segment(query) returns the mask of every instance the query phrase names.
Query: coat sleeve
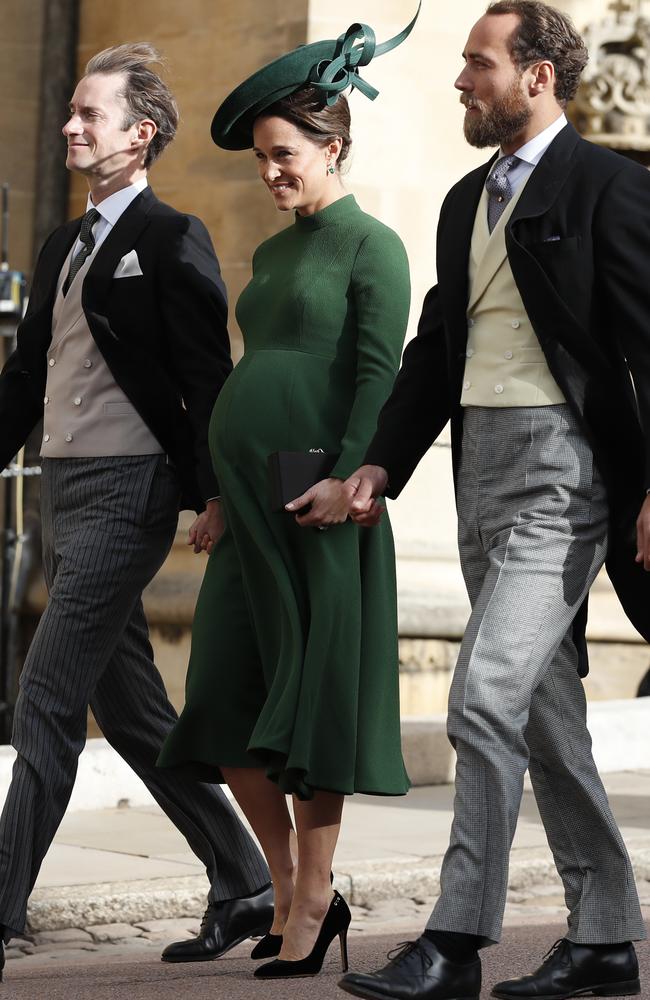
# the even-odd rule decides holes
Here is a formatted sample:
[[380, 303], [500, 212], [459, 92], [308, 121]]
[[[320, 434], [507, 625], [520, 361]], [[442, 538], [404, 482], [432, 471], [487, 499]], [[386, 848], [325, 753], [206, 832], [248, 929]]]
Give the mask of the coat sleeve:
[[163, 255], [160, 267], [160, 309], [170, 351], [174, 378], [179, 385], [183, 401], [193, 432], [194, 458], [199, 484], [204, 500], [217, 496], [219, 488], [212, 466], [208, 443], [208, 429], [211, 413], [218, 394], [232, 367], [227, 326], [227, 300], [218, 262], [210, 237], [203, 223], [191, 216], [183, 216], [173, 239]]
[[394, 383], [407, 326], [410, 302], [410, 281], [408, 261], [404, 247], [396, 233], [383, 227], [365, 236], [357, 254], [352, 274], [352, 287], [357, 319], [357, 350], [355, 395], [341, 447], [341, 455], [331, 475], [345, 479], [360, 466], [369, 442], [376, 428], [378, 414]]
[[631, 163], [615, 174], [602, 195], [593, 219], [595, 273], [600, 299], [608, 313], [609, 327], [617, 338], [633, 380], [639, 414], [645, 442], [645, 488], [650, 491], [650, 282], [648, 278], [648, 263], [650, 259], [650, 172]]
[[365, 456], [365, 462], [385, 468], [388, 473], [387, 497], [396, 498], [405, 486], [420, 460], [444, 428], [451, 414], [446, 343], [437, 284], [426, 294], [416, 336], [407, 345], [395, 386], [380, 414], [377, 431]]

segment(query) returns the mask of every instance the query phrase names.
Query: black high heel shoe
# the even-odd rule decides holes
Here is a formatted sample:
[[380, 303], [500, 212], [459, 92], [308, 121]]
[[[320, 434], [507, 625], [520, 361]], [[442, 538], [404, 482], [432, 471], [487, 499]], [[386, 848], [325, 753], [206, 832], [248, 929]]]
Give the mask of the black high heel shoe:
[[[250, 956], [252, 960], [258, 960], [276, 957], [280, 952], [282, 944], [282, 935], [273, 934], [269, 932], [260, 939], [253, 949]], [[333, 884], [334, 878], [333, 872], [330, 872], [330, 884]]]
[[266, 979], [308, 977], [317, 975], [321, 969], [328, 949], [335, 937], [339, 937], [343, 972], [348, 971], [347, 934], [352, 915], [346, 902], [338, 892], [334, 890], [334, 897], [330, 905], [313, 948], [309, 955], [302, 960], [290, 961], [277, 959], [256, 969], [254, 974], [255, 978]]
[[256, 944], [251, 953], [251, 959], [256, 960], [276, 957], [280, 952], [282, 944], [282, 935], [273, 934], [269, 932]]

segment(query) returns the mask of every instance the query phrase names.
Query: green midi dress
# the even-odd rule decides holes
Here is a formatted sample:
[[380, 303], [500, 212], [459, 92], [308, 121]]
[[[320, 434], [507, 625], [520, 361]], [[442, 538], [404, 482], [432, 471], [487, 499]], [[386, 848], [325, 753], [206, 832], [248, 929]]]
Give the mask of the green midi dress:
[[363, 530], [350, 521], [323, 531], [298, 526], [290, 513], [270, 511], [266, 458], [271, 452], [317, 449], [341, 454], [331, 475], [346, 479], [361, 463], [397, 371], [407, 321], [410, 296], [408, 262], [399, 236], [360, 209], [350, 194], [311, 216], [296, 216], [294, 224], [262, 244], [254, 254], [252, 279], [237, 303], [237, 316], [245, 339], [245, 353], [220, 392], [210, 424], [210, 446], [223, 500], [226, 530], [209, 557], [194, 619], [185, 708], [161, 751], [159, 766], [188, 768], [201, 781], [223, 781], [220, 766], [261, 767], [286, 792], [310, 799], [315, 788], [343, 793], [404, 794], [409, 786], [400, 748], [397, 628], [394, 547], [387, 513], [377, 528]]

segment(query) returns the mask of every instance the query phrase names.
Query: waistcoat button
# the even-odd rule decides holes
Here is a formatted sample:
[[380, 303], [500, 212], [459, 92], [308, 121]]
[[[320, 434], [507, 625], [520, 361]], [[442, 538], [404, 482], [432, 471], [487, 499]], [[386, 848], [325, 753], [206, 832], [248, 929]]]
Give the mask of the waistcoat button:
[[516, 319], [512, 321], [511, 325], [513, 329], [519, 329], [520, 325], [521, 325], [519, 320]]
[[468, 380], [463, 383], [463, 387], [466, 391], [467, 390], [471, 388], [471, 382]]
[[474, 354], [474, 349], [470, 348], [468, 348], [466, 352], [466, 356], [467, 358], [471, 358]]
[[499, 394], [503, 393], [504, 389], [502, 385], [501, 384], [497, 384], [494, 389], [495, 393]]
[[54, 358], [50, 358], [48, 364], [49, 362], [49, 366], [52, 367], [56, 364], [56, 362]]
[[50, 438], [50, 436], [49, 434], [45, 434], [43, 439], [45, 443], [49, 442]]
[[84, 368], [88, 369], [92, 367], [92, 361], [88, 359], [86, 359], [83, 363]]
[[513, 358], [513, 352], [509, 350], [505, 352], [504, 357], [505, 359], [509, 360]]
[[49, 398], [50, 397], [46, 396], [44, 398], [44, 403], [46, 406], [49, 402]]
[[68, 443], [72, 442], [73, 438], [73, 436], [72, 434], [68, 432], [65, 436], [65, 441]]
[[82, 401], [81, 397], [76, 397], [73, 402], [75, 406], [80, 406], [82, 402]]

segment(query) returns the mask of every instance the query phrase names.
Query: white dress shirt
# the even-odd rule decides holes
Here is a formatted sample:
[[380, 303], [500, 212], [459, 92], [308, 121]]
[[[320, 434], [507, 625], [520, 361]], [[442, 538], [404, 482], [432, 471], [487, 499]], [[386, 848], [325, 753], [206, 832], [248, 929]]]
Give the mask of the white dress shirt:
[[[99, 212], [101, 217], [95, 224], [92, 229], [95, 245], [93, 256], [123, 213], [139, 193], [148, 186], [148, 179], [144, 177], [109, 196], [96, 205], [93, 202], [89, 192], [87, 200], [86, 212], [93, 208]], [[82, 247], [82, 241], [78, 238], [73, 249], [72, 258], [76, 255]]]
[[[555, 121], [514, 153], [518, 160], [508, 171], [507, 176], [512, 193], [515, 194], [522, 183], [533, 171], [552, 142], [563, 128], [568, 124], [566, 116], [563, 112]], [[500, 150], [499, 156], [492, 169], [501, 158], [507, 154]]]

